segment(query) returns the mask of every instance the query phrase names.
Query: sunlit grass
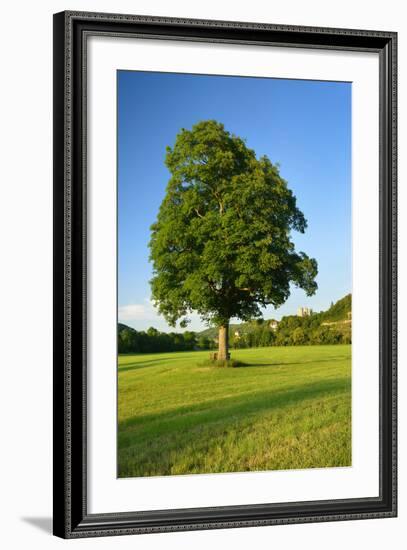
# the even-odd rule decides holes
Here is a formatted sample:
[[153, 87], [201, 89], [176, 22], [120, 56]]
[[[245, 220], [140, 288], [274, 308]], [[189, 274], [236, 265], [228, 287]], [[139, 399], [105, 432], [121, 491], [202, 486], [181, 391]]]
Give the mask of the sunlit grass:
[[187, 352], [120, 356], [118, 380], [118, 476], [123, 477], [285, 469], [319, 468], [351, 465], [351, 345], [327, 346], [275, 347], [233, 351], [233, 358], [247, 364], [239, 368], [217, 368], [202, 365], [209, 352]]

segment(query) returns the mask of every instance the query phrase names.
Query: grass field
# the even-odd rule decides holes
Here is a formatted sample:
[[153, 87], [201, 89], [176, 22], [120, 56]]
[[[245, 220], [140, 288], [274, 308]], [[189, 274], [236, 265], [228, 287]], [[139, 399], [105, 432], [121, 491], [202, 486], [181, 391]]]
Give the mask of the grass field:
[[233, 351], [233, 358], [243, 361], [250, 366], [235, 368], [219, 368], [199, 365], [208, 358], [208, 352], [189, 352], [119, 356], [118, 391], [118, 476], [123, 477], [286, 469], [318, 468], [351, 465], [351, 345], [259, 348]]

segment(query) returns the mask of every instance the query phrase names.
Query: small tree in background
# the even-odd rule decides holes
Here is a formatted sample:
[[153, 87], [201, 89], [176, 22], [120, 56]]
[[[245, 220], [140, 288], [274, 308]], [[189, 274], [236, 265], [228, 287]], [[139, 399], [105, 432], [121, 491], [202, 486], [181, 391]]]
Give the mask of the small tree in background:
[[179, 319], [182, 327], [187, 325], [189, 312], [196, 311], [204, 321], [219, 327], [218, 359], [225, 362], [229, 357], [229, 322], [231, 318], [238, 318], [244, 321], [261, 316], [261, 308], [271, 305], [277, 308], [285, 302], [290, 294], [290, 282], [302, 288], [309, 297], [316, 292], [317, 262], [302, 252], [296, 252], [290, 234], [292, 229], [304, 233], [307, 224], [303, 214], [296, 206], [296, 199], [274, 164], [265, 156], [257, 159], [254, 151], [248, 148], [242, 139], [226, 131], [221, 123], [210, 120], [199, 122], [190, 130], [182, 129], [176, 138], [174, 148], [167, 147], [166, 163], [171, 175], [156, 221], [151, 227], [150, 256], [153, 265], [152, 296], [160, 312], [173, 327]]

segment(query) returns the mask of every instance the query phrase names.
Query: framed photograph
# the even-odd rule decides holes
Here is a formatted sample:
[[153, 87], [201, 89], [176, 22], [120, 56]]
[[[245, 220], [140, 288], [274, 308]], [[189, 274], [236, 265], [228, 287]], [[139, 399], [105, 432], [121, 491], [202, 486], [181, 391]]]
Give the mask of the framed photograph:
[[396, 33], [371, 31], [93, 13], [65, 12], [54, 15], [54, 535], [66, 538], [392, 517], [396, 514]]

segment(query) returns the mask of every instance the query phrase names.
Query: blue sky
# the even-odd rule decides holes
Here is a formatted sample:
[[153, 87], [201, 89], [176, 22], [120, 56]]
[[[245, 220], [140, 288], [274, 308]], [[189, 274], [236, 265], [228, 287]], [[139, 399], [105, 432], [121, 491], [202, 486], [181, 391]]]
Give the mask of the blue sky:
[[[118, 71], [118, 292], [119, 320], [140, 330], [153, 326], [161, 330], [172, 330], [155, 310], [150, 300], [149, 280], [152, 274], [148, 246], [151, 225], [155, 220], [170, 175], [164, 163], [166, 145], [172, 145], [180, 128], [190, 128], [200, 120], [215, 119], [223, 123], [228, 131], [246, 139], [247, 144], [259, 156], [266, 154], [273, 163], [279, 163], [281, 173], [297, 197], [297, 203], [309, 222], [305, 234], [292, 233], [296, 248], [317, 259], [319, 268], [317, 293], [309, 299], [302, 290], [293, 288], [290, 298], [277, 310], [269, 306], [264, 314], [265, 318], [280, 318], [284, 315], [295, 314], [298, 306], [308, 306], [318, 312], [351, 291], [351, 83], [146, 72]], [[199, 330], [206, 327], [195, 314], [188, 329]]]

